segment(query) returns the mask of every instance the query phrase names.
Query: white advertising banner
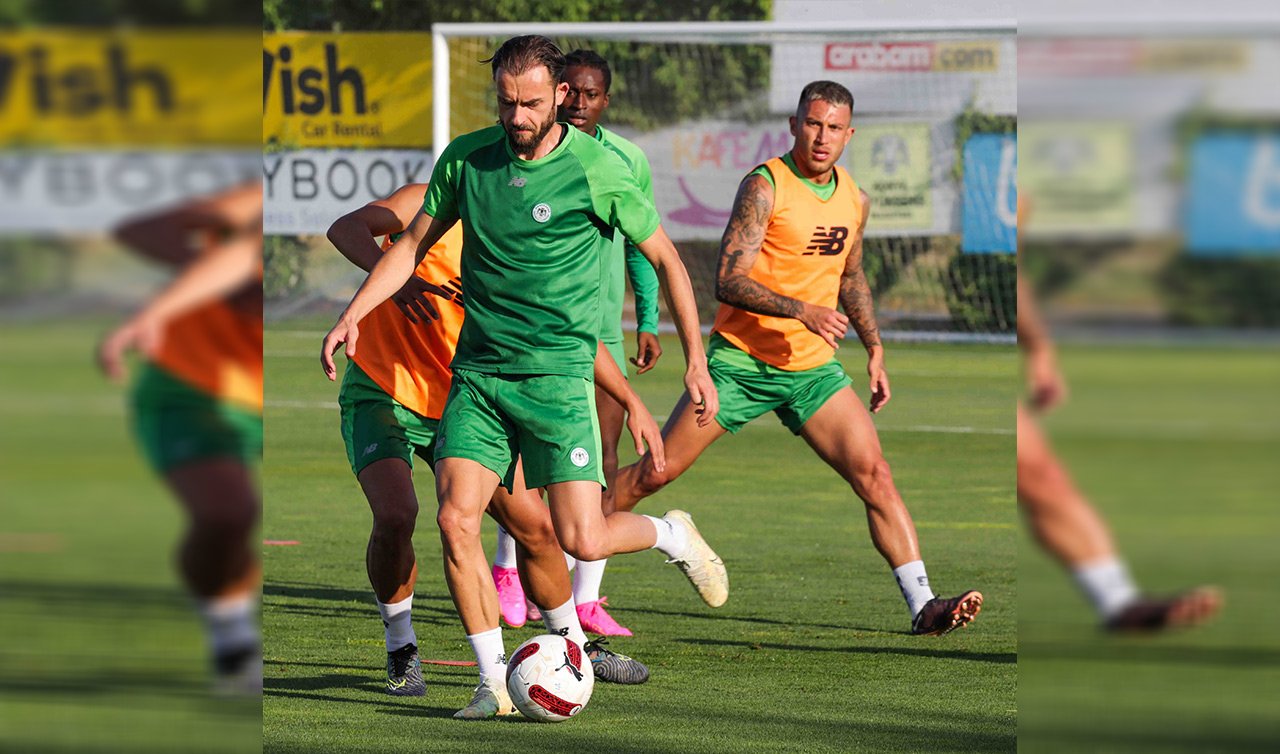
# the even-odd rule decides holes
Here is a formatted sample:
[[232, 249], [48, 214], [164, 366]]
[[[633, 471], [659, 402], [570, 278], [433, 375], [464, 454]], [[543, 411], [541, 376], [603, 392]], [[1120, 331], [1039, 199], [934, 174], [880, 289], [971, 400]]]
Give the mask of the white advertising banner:
[[261, 157], [265, 201], [264, 234], [323, 234], [337, 218], [375, 199], [384, 198], [404, 184], [429, 181], [434, 163], [432, 152], [423, 150], [299, 150], [266, 154]]
[[96, 151], [92, 152], [50, 151], [9, 152], [0, 155], [0, 230], [9, 233], [105, 233], [128, 217], [156, 210], [193, 197], [210, 194], [261, 175], [261, 153], [256, 150], [237, 151]]

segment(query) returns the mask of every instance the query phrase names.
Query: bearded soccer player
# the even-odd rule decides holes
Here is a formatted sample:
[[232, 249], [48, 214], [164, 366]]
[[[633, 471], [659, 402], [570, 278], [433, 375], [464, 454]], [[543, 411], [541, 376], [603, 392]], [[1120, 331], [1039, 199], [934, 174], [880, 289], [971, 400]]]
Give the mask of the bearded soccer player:
[[[462, 717], [488, 717], [512, 709], [504, 684], [505, 654], [499, 623], [497, 595], [479, 537], [479, 520], [499, 483], [511, 490], [518, 457], [529, 487], [546, 487], [555, 533], [565, 551], [579, 560], [598, 560], [619, 553], [657, 548], [682, 570], [708, 605], [723, 605], [729, 591], [724, 566], [683, 512], [673, 511], [660, 519], [626, 513], [602, 514], [602, 473], [592, 377], [610, 240], [601, 233], [618, 226], [658, 269], [680, 332], [687, 363], [685, 383], [703, 423], [713, 421], [719, 403], [706, 366], [691, 283], [675, 249], [661, 229], [656, 213], [621, 160], [589, 136], [554, 120], [569, 87], [560, 81], [565, 57], [549, 38], [523, 35], [506, 41], [491, 59], [500, 124], [454, 139], [437, 160], [423, 208], [404, 235], [385, 253], [322, 344], [321, 361], [330, 380], [336, 375], [332, 354], [344, 342], [349, 359], [358, 353], [359, 323], [371, 309], [396, 293], [443, 234], [459, 220], [463, 225], [462, 278], [467, 310], [453, 364], [454, 377], [436, 438], [436, 471], [446, 580], [480, 666], [481, 683]], [[578, 624], [572, 599], [543, 613], [551, 629], [566, 634]]]
[[[346, 369], [339, 396], [342, 433], [350, 464], [368, 500], [374, 521], [366, 553], [366, 570], [382, 616], [387, 657], [387, 693], [398, 696], [422, 696], [426, 691], [411, 614], [417, 567], [412, 540], [419, 508], [413, 481], [413, 456], [432, 465], [439, 421], [452, 377], [451, 368], [465, 311], [460, 279], [461, 227], [455, 226], [426, 255], [412, 277], [392, 298], [370, 312], [363, 321], [361, 347]], [[519, 560], [539, 604], [550, 607], [564, 603], [570, 593], [568, 572], [548, 513], [536, 491], [526, 490], [518, 468], [512, 492], [499, 488], [490, 503], [490, 515], [514, 532], [524, 551]], [[428, 184], [411, 184], [335, 220], [328, 233], [329, 240], [349, 261], [367, 271], [375, 266], [383, 251], [374, 239], [385, 236], [389, 244], [404, 231], [422, 206]], [[647, 668], [594, 642], [584, 642], [597, 677], [610, 682], [636, 682], [647, 678]], [[635, 415], [644, 410], [629, 402]]]
[[942, 635], [973, 620], [981, 608], [982, 594], [971, 590], [952, 598], [935, 598], [922, 560], [913, 521], [895, 485], [868, 411], [862, 406], [834, 353], [851, 322], [867, 352], [871, 414], [880, 411], [890, 399], [890, 388], [868, 284], [862, 269], [862, 242], [871, 202], [838, 162], [854, 131], [851, 125], [853, 98], [845, 86], [820, 80], [805, 86], [791, 124], [793, 150], [754, 169], [741, 183], [723, 239], [717, 273], [717, 297], [721, 304], [711, 336], [709, 365], [722, 404], [715, 424], [699, 424], [691, 413], [690, 395], [678, 401], [665, 428], [666, 471], [647, 457], [619, 472], [615, 493], [616, 507], [627, 511], [683, 473], [709, 445], [727, 432], [734, 433], [761, 414], [773, 410], [789, 430], [799, 435], [852, 487], [865, 506], [873, 543], [891, 567], [911, 615], [912, 633]]
[[179, 548], [178, 566], [185, 585], [196, 600], [205, 622], [219, 692], [260, 695], [262, 687], [262, 653], [256, 613], [260, 599], [261, 565], [253, 535], [260, 517], [260, 495], [253, 470], [262, 452], [262, 183], [252, 182], [221, 193], [125, 223], [116, 232], [117, 239], [140, 255], [176, 269], [176, 277], [127, 321], [108, 335], [98, 349], [99, 364], [108, 376], [119, 381], [125, 377], [124, 355], [135, 348], [145, 357], [130, 395], [134, 431], [152, 468], [161, 475], [186, 512], [189, 521]]
[[[621, 320], [626, 279], [630, 280], [634, 292], [637, 323], [637, 355], [631, 360], [640, 375], [652, 369], [662, 352], [657, 335], [658, 311], [657, 301], [658, 281], [652, 264], [615, 228], [613, 242], [624, 247], [625, 254], [615, 249], [601, 319], [601, 343], [625, 377], [627, 371]], [[638, 146], [598, 124], [609, 102], [612, 73], [607, 61], [595, 52], [579, 49], [567, 54], [563, 80], [570, 87], [557, 117], [591, 136], [617, 154], [630, 169], [649, 201], [655, 204], [649, 161]], [[573, 578], [574, 604], [584, 631], [605, 636], [631, 636], [633, 632], [618, 623], [605, 609], [608, 600], [599, 594], [607, 560], [577, 562]], [[516, 562], [513, 539], [500, 527], [493, 572], [503, 619], [515, 628], [525, 623], [527, 606], [515, 568]], [[618, 467], [618, 447], [625, 414], [624, 406], [597, 385], [596, 400], [601, 436], [601, 456], [606, 485], [602, 503], [605, 513], [613, 511], [612, 488]]]
[[[1018, 274], [1018, 343], [1023, 352], [1030, 407], [1020, 401], [1017, 408], [1017, 494], [1032, 532], [1039, 544], [1073, 575], [1106, 630], [1121, 632], [1144, 632], [1197, 624], [1213, 616], [1221, 607], [1222, 597], [1217, 588], [1201, 587], [1167, 598], [1143, 597], [1115, 546], [1108, 526], [1081, 491], [1054, 452], [1034, 415], [1057, 407], [1066, 397], [1066, 388], [1051, 339], [1036, 302], [1033, 287]], [[1019, 251], [1029, 203], [1020, 197], [1018, 209]]]

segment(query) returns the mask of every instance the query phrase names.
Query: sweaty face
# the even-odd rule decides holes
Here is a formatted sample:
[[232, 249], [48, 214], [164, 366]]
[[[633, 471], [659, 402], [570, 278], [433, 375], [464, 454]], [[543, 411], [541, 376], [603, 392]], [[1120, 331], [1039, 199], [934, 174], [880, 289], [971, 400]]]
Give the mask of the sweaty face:
[[513, 150], [519, 153], [526, 153], [534, 150], [555, 123], [557, 107], [563, 100], [567, 85], [557, 84], [546, 67], [540, 65], [513, 76], [500, 68], [495, 77], [499, 119], [505, 130]]
[[821, 100], [813, 100], [800, 108], [791, 120], [791, 132], [795, 139], [792, 155], [801, 171], [811, 178], [827, 172], [837, 163], [854, 131], [850, 126], [852, 109], [847, 105], [837, 105]]
[[599, 120], [609, 101], [609, 97], [605, 90], [603, 73], [594, 67], [580, 66], [571, 66], [566, 69], [562, 80], [568, 85], [568, 91], [563, 103], [559, 109], [559, 120], [565, 121], [585, 132], [594, 135]]

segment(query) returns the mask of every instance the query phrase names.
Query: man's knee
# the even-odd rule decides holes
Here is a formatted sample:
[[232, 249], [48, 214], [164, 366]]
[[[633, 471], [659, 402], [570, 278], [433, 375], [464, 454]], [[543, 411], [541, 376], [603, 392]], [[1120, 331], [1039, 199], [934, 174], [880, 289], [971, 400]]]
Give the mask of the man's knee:
[[218, 505], [203, 506], [193, 518], [193, 527], [203, 535], [212, 537], [238, 539], [248, 536], [258, 524], [260, 516], [260, 507], [255, 499], [229, 499]]
[[452, 507], [442, 506], [437, 513], [437, 523], [445, 541], [452, 545], [472, 541], [479, 541], [481, 530], [480, 516], [458, 510]]
[[647, 497], [656, 493], [673, 481], [679, 475], [669, 461], [667, 468], [661, 471], [657, 470], [652, 462], [650, 457], [646, 457], [640, 464], [639, 472], [636, 481], [637, 491], [640, 497]]
[[415, 529], [419, 508], [414, 500], [392, 505], [382, 505], [374, 509], [374, 530], [379, 534], [391, 537], [412, 537]]
[[564, 551], [576, 559], [582, 561], [593, 561], [608, 558], [612, 553], [608, 551], [607, 544], [602, 538], [581, 532], [568, 532], [559, 542]]
[[887, 460], [882, 456], [879, 455], [855, 466], [852, 476], [852, 485], [857, 493], [869, 501], [874, 501], [875, 493], [893, 484], [892, 472]]

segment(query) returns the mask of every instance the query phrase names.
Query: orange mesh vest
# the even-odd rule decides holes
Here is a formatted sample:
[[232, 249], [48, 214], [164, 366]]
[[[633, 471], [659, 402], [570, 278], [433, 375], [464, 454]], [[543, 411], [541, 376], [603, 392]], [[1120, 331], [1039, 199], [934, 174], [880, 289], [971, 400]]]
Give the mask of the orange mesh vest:
[[[812, 304], [838, 309], [839, 286], [853, 238], [862, 216], [862, 202], [858, 187], [844, 168], [835, 166], [836, 189], [829, 200], [823, 201], [778, 157], [765, 162], [775, 181], [774, 201], [759, 255], [748, 277], [777, 293]], [[809, 331], [799, 320], [758, 314], [721, 303], [712, 330], [760, 361], [785, 370], [798, 371], [818, 367], [831, 359], [835, 352], [820, 336]]]
[[174, 319], [165, 327], [160, 347], [152, 362], [178, 379], [211, 396], [261, 413], [263, 405], [263, 327], [260, 281], [259, 287], [234, 297], [208, 303]]
[[[425, 324], [415, 324], [408, 320], [392, 300], [388, 299], [373, 310], [359, 323], [360, 333], [354, 361], [375, 383], [401, 404], [418, 414], [435, 419], [440, 418], [451, 383], [452, 374], [450, 365], [455, 353], [464, 314], [461, 298], [460, 260], [463, 238], [461, 223], [457, 223], [432, 248], [414, 272], [417, 276], [435, 285], [459, 292], [454, 301], [432, 296], [432, 302], [440, 314], [439, 320]], [[391, 244], [388, 238], [383, 245], [384, 251]]]

